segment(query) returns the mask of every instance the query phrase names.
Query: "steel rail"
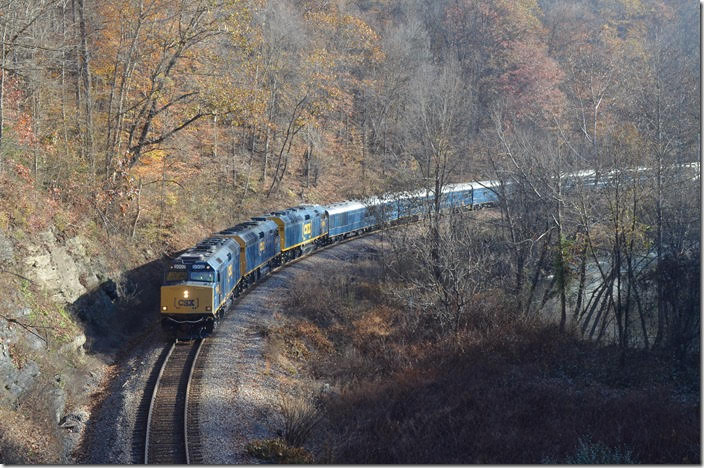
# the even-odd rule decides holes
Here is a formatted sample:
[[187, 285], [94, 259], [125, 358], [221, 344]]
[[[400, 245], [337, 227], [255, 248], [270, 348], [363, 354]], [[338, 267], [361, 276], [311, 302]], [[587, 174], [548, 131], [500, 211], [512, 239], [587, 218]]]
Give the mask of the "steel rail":
[[189, 372], [188, 382], [186, 388], [186, 393], [184, 405], [184, 422], [183, 427], [186, 458], [186, 464], [190, 464], [190, 457], [191, 459], [188, 431], [188, 415], [189, 401], [194, 373], [205, 339], [202, 339], [199, 344], [192, 362]]
[[169, 351], [164, 360], [161, 367], [153, 390], [148, 412], [147, 425], [146, 435], [145, 439], [145, 443], [144, 464], [148, 463], [148, 456], [150, 433], [151, 424], [154, 406], [160, 382], [167, 364], [172, 353], [176, 345], [176, 340], [171, 346]]
[[[175, 353], [180, 342], [175, 339], [161, 367], [153, 391], [148, 412], [144, 454], [144, 464], [157, 463], [180, 464], [187, 462], [188, 456], [187, 423], [188, 393], [195, 364], [204, 340], [197, 340], [190, 343], [177, 353]], [[172, 414], [177, 420], [180, 413], [184, 419], [183, 425], [176, 424], [170, 427], [171, 435], [157, 441], [156, 437], [163, 432], [169, 433], [169, 427], [165, 431], [163, 426], [177, 421], [170, 420], [164, 421], [164, 414]], [[172, 405], [168, 400], [173, 400], [173, 408], [160, 407], [160, 404]], [[183, 406], [179, 408], [181, 399], [183, 397]], [[180, 444], [185, 444], [181, 453]], [[184, 376], [186, 380], [184, 389], [183, 384]], [[184, 431], [181, 435], [180, 430]]]

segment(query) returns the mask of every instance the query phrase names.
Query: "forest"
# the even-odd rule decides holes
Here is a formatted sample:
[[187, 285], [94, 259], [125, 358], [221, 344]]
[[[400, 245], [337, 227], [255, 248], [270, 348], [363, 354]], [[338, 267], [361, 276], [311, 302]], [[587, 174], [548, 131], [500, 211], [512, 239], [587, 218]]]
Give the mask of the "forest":
[[[493, 439], [462, 448], [473, 436], [456, 429], [456, 444], [433, 453], [434, 439], [403, 430], [414, 416], [383, 412], [372, 388], [361, 386], [326, 410], [361, 434], [322, 462], [563, 463], [579, 438], [580, 448], [621, 447], [622, 451], [580, 462], [699, 463], [700, 243], [701, 207], [699, 169], [688, 164], [700, 161], [700, 5], [687, 0], [0, 0], [0, 258], [7, 261], [50, 229], [61, 239], [81, 234], [91, 242], [96, 256], [117, 252], [124, 271], [185, 248], [210, 234], [257, 214], [301, 203], [324, 203], [425, 187], [437, 194], [448, 183], [497, 180], [498, 205], [482, 214], [448, 214], [430, 210], [417, 224], [389, 236], [382, 271], [372, 268], [385, 289], [368, 298], [370, 286], [354, 298], [370, 310], [385, 310], [399, 354], [394, 361], [375, 340], [355, 349], [377, 364], [340, 379], [395, 388], [390, 405], [415, 407], [409, 368], [420, 375], [439, 361], [435, 383], [443, 382], [464, 408], [460, 379], [484, 372], [486, 385], [495, 384], [489, 361], [477, 371], [462, 356], [482, 361], [481, 349], [499, 349], [496, 359], [517, 362], [546, 345], [546, 373], [564, 371], [559, 356], [577, 356], [599, 383], [632, 392], [608, 403], [627, 420], [623, 434], [593, 421], [591, 446], [576, 432], [549, 450], [536, 441], [531, 456], [502, 452]], [[317, 327], [352, 326], [351, 310], [329, 298], [339, 318], [310, 305], [316, 298], [294, 296], [290, 305]], [[566, 175], [589, 170], [604, 182], [599, 192], [572, 185]], [[648, 421], [635, 408], [651, 404], [656, 386], [659, 403]], [[3, 285], [19, 290], [17, 272], [0, 277]], [[655, 424], [668, 428], [631, 437], [635, 428]], [[445, 420], [431, 409], [427, 420], [446, 429]], [[380, 443], [399, 444], [408, 451], [383, 452]], [[403, 431], [402, 442], [372, 435]], [[598, 398], [591, 395], [584, 408], [598, 408]], [[356, 341], [342, 332], [344, 346]], [[509, 394], [493, 401], [506, 406]], [[426, 375], [422, 392], [431, 392]]]

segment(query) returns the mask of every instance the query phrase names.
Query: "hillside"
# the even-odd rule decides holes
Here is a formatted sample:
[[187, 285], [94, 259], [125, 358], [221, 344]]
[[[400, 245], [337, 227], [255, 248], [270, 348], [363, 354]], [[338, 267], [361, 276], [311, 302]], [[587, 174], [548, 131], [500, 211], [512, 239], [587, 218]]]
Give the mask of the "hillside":
[[[490, 180], [498, 202], [482, 219], [439, 210], [439, 197], [414, 227], [390, 238], [378, 279], [382, 290], [344, 274], [334, 283], [371, 309], [346, 309], [326, 295], [323, 281], [304, 286], [315, 296], [292, 298], [293, 330], [318, 329], [330, 346], [298, 364], [329, 363], [315, 378], [334, 379], [334, 366], [354, 367], [344, 379], [349, 398], [326, 407], [359, 437], [339, 452], [335, 462], [388, 460], [369, 448], [369, 434], [393, 430], [389, 421], [411, 428], [424, 417], [443, 427], [443, 415], [468, 406], [486, 412], [490, 400], [474, 403], [478, 395], [515, 374], [541, 406], [549, 394], [562, 404], [550, 413], [557, 422], [576, 398], [594, 411], [599, 395], [613, 396], [614, 411], [638, 425], [661, 423], [683, 437], [656, 432], [628, 438], [591, 420], [594, 446], [618, 447], [651, 462], [692, 463], [699, 450], [693, 422], [680, 413], [700, 408], [693, 392], [700, 349], [700, 177], [689, 163], [700, 160], [700, 56], [697, 5], [690, 1], [420, 0], [276, 0], [11, 0], [0, 6], [0, 289], [0, 365], [6, 383], [0, 389], [0, 461], [7, 463], [70, 463], [92, 411], [136, 342], [158, 323], [158, 298], [163, 272], [174, 255], [212, 233], [259, 214], [303, 203], [324, 203], [425, 187], [438, 194], [449, 182]], [[481, 439], [471, 450], [443, 458], [429, 449], [413, 459], [390, 455], [389, 462], [541, 462], [540, 456], [502, 453], [496, 447], [523, 432]], [[538, 431], [532, 446], [550, 460], [565, 460], [585, 435], [575, 430], [550, 446]], [[440, 384], [454, 407], [423, 410], [411, 394], [431, 395]], [[427, 447], [438, 439], [411, 431], [403, 447]], [[350, 315], [331, 318], [330, 311], [305, 309], [318, 299]], [[545, 369], [516, 357], [523, 353], [545, 354]], [[666, 402], [639, 416], [635, 410], [666, 394]], [[677, 446], [670, 454], [642, 448], [660, 442]], [[406, 405], [418, 415], [399, 415], [388, 409]], [[579, 172], [587, 175], [574, 184], [564, 175]], [[529, 421], [522, 430], [552, 430]], [[569, 370], [584, 363], [594, 375]], [[499, 405], [511, 400], [508, 393], [495, 396]], [[363, 421], [349, 416], [356, 411], [369, 418]]]

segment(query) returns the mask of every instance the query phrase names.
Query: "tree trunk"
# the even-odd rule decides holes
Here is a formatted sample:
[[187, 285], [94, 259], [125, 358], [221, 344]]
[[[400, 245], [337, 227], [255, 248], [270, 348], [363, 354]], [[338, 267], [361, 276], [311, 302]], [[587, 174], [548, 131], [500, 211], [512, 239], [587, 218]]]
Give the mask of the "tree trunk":
[[564, 333], [566, 324], [566, 294], [567, 272], [563, 251], [562, 215], [562, 195], [561, 166], [561, 152], [558, 147], [558, 165], [556, 177], [555, 176], [557, 197], [556, 204], [557, 239], [558, 271], [559, 278], [558, 285], [560, 292], [560, 331]]
[[306, 187], [306, 188], [310, 188], [311, 163], [313, 152], [313, 144], [309, 137], [308, 147], [304, 154], [305, 162]]
[[217, 116], [217, 112], [213, 116], [213, 127], [214, 139], [213, 154], [213, 158], [216, 162], [217, 161], [218, 155], [218, 143], [219, 145], [218, 138]]
[[7, 24], [6, 22], [3, 27], [0, 61], [0, 173], [2, 173], [4, 164], [3, 163], [3, 137], [4, 115], [4, 101], [5, 79], [6, 73], [5, 69], [6, 61], [6, 46]]
[[237, 185], [236, 154], [237, 156], [237, 136], [236, 127], [233, 122], [231, 126], [232, 139], [231, 160], [231, 179], [233, 194], [235, 190]]
[[269, 150], [270, 146], [271, 132], [269, 125], [266, 125], [265, 139], [264, 150], [264, 159], [260, 181], [263, 187], [266, 181], [266, 175], [267, 171]]
[[[62, 128], [65, 156], [68, 161], [69, 153], [69, 145], [68, 128], [66, 110], [66, 66], [67, 54], [65, 50], [62, 51], [61, 70], [61, 108]], [[65, 42], [66, 40], [66, 5], [65, 2], [62, 6], [62, 36]], [[56, 178], [57, 180], [57, 185], [61, 174], [57, 174]]]
[[656, 300], [657, 322], [657, 330], [654, 342], [654, 346], [658, 346], [664, 341], [665, 327], [665, 309], [664, 305], [662, 260], [663, 252], [663, 217], [662, 200], [663, 196], [662, 183], [662, 159], [658, 150], [657, 154], [656, 183], [656, 188], [657, 192], [656, 197]]
[[139, 186], [137, 192], [136, 207], [137, 211], [132, 227], [131, 238], [134, 239], [136, 232], [137, 224], [139, 220], [141, 213], [141, 193], [143, 185], [143, 181], [140, 176], [139, 182]]
[[92, 99], [92, 81], [90, 69], [88, 46], [87, 31], [85, 17], [85, 11], [84, 0], [76, 0], [78, 5], [79, 24], [81, 40], [80, 43], [80, 54], [81, 72], [84, 90], [84, 103], [86, 123], [86, 127], [87, 157], [90, 162], [93, 178], [95, 175], [94, 135], [93, 132]]
[[[120, 154], [122, 143], [124, 119], [124, 102], [129, 91], [131, 83], [131, 79], [134, 68], [134, 55], [139, 39], [142, 26], [144, 22], [144, 5], [142, 0], [140, 0], [140, 10], [138, 23], [135, 30], [125, 62], [123, 65], [123, 71], [120, 80], [120, 84], [118, 94], [118, 104], [116, 112], [116, 119], [113, 137], [109, 147], [111, 163], [115, 154]], [[111, 175], [113, 182], [115, 181], [116, 173], [114, 170]]]
[[580, 263], [579, 284], [577, 294], [577, 300], [574, 312], [574, 318], [576, 319], [581, 316], [581, 312], [586, 282], [586, 256], [587, 248], [585, 244], [580, 253]]

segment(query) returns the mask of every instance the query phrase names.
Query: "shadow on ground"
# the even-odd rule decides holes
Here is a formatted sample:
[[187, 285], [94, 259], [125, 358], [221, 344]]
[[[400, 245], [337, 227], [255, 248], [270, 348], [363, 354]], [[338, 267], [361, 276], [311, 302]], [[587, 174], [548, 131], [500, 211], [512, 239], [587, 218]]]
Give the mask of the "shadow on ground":
[[123, 273], [118, 281], [110, 280], [104, 282], [92, 291], [81, 296], [69, 307], [83, 324], [86, 337], [85, 350], [91, 354], [102, 354], [110, 356], [120, 351], [124, 343], [152, 327], [159, 319], [158, 311], [163, 274], [172, 258], [165, 256]]

